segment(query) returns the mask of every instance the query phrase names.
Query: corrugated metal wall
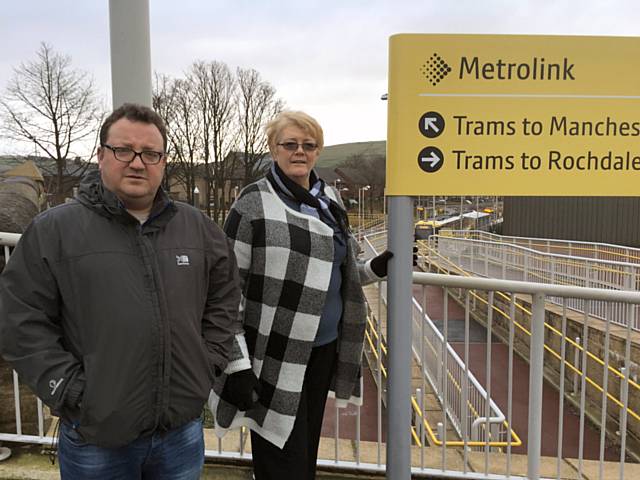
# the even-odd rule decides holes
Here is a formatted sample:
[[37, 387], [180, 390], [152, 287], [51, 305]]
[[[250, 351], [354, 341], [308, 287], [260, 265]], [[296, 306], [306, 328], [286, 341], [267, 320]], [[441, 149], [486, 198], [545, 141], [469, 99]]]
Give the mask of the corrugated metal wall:
[[504, 197], [504, 212], [503, 235], [550, 238], [598, 242], [640, 247], [640, 198], [632, 197]]

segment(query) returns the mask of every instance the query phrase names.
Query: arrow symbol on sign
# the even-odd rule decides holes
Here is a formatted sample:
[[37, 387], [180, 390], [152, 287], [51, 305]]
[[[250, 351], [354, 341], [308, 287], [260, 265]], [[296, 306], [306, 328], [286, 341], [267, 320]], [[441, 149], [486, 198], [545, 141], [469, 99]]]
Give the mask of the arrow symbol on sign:
[[421, 162], [424, 163], [430, 163], [430, 168], [434, 168], [441, 160], [441, 159], [435, 152], [431, 152], [429, 157], [421, 157]]
[[437, 134], [440, 130], [436, 124], [437, 120], [437, 118], [433, 117], [427, 117], [425, 118], [424, 119], [424, 127], [425, 131], [428, 131], [429, 129], [433, 129]]

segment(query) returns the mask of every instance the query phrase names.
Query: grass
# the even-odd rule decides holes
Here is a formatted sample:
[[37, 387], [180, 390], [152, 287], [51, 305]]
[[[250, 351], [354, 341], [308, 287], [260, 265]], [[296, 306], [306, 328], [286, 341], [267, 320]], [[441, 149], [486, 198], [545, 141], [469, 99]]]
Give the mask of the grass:
[[386, 141], [370, 141], [368, 142], [360, 142], [327, 146], [323, 150], [320, 155], [317, 165], [322, 168], [333, 167], [337, 167], [352, 155], [381, 155], [386, 156]]

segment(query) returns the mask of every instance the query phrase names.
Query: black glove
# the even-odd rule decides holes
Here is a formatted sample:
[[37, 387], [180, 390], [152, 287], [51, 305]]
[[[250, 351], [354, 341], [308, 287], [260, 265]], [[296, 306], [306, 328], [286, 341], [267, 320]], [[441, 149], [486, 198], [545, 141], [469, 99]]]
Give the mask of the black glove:
[[385, 250], [385, 251], [371, 260], [370, 266], [372, 270], [378, 277], [382, 278], [387, 276], [388, 268], [388, 261], [393, 257], [393, 253], [389, 250]]
[[232, 374], [227, 377], [222, 391], [221, 398], [235, 406], [241, 411], [249, 410], [256, 402], [259, 396], [260, 390], [260, 384], [252, 369], [246, 369]]
[[[387, 276], [388, 270], [388, 261], [393, 257], [393, 253], [389, 250], [385, 250], [385, 251], [371, 260], [370, 266], [373, 271], [378, 277], [382, 278]], [[417, 267], [417, 257], [418, 247], [414, 245], [412, 255], [412, 265]]]

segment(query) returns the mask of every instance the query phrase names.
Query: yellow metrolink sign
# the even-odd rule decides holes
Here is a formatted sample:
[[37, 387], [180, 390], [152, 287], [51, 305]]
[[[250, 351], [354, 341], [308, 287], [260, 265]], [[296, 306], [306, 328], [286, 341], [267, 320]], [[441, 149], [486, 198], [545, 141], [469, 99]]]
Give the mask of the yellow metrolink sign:
[[616, 37], [519, 36], [503, 35], [440, 35], [401, 34], [390, 37], [387, 169], [387, 195], [459, 195], [612, 196], [640, 196], [640, 61], [640, 38]]

